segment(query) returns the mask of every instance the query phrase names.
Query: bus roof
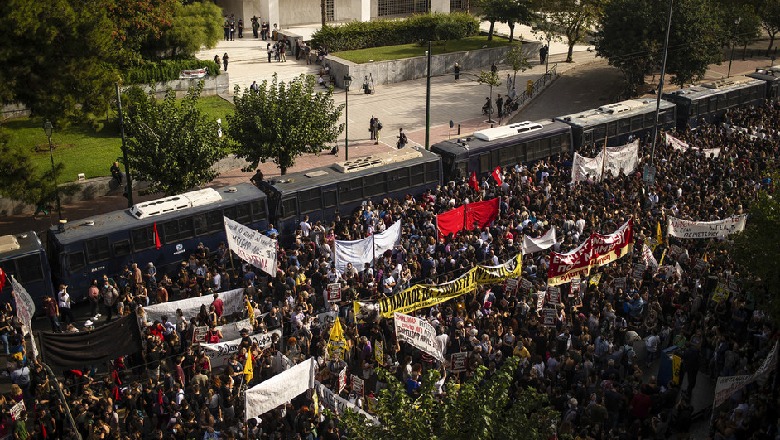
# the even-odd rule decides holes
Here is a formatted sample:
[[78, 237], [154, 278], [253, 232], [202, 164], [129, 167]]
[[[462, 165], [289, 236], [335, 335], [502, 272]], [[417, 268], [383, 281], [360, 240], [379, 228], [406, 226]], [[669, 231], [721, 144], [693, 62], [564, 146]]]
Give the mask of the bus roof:
[[701, 84], [688, 87], [671, 92], [662, 94], [669, 99], [686, 99], [692, 101], [696, 101], [714, 95], [721, 94], [725, 92], [742, 89], [759, 85], [764, 86], [765, 82], [758, 79], [742, 76], [738, 76], [730, 78]]
[[66, 223], [62, 232], [54, 225], [48, 232], [53, 235], [59, 243], [66, 244], [111, 233], [120, 230], [125, 230], [150, 225], [156, 222], [163, 223], [169, 220], [186, 216], [210, 211], [215, 208], [231, 206], [237, 203], [257, 200], [266, 198], [265, 194], [250, 183], [244, 183], [233, 186], [215, 189], [222, 196], [219, 200], [186, 209], [136, 219], [129, 208], [95, 216], [85, 219]]
[[[656, 99], [640, 98], [607, 105], [594, 109], [557, 117], [554, 119], [584, 128], [602, 124], [617, 120], [640, 115], [655, 111], [656, 105]], [[673, 108], [675, 104], [661, 99], [661, 110]]]
[[426, 163], [439, 161], [438, 156], [422, 148], [408, 146], [403, 149], [360, 158], [352, 161], [335, 163], [329, 166], [321, 167], [306, 171], [293, 173], [282, 176], [267, 179], [265, 183], [280, 193], [287, 194], [349, 180], [354, 178], [361, 177]]
[[42, 249], [42, 245], [40, 239], [34, 231], [28, 231], [21, 234], [0, 236], [0, 261], [6, 260], [20, 256], [38, 252]]
[[465, 156], [485, 150], [501, 147], [507, 145], [516, 144], [520, 142], [542, 138], [555, 133], [564, 133], [571, 127], [563, 122], [551, 120], [542, 120], [533, 122], [542, 126], [542, 128], [490, 141], [483, 140], [472, 136], [463, 137], [440, 142], [432, 146], [431, 150], [437, 153], [451, 155], [457, 157]]

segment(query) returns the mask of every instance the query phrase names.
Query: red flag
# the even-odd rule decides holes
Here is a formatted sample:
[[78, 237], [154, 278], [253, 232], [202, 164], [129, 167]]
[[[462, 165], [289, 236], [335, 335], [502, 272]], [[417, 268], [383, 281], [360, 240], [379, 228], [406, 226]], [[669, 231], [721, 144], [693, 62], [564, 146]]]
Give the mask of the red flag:
[[155, 247], [158, 251], [162, 246], [161, 241], [158, 232], [156, 222], [153, 225], [153, 231], [154, 235]]
[[449, 235], [450, 233], [455, 234], [464, 229], [464, 224], [465, 204], [436, 216], [437, 226], [439, 234], [442, 239]]
[[501, 173], [501, 168], [502, 167], [498, 166], [492, 171], [491, 175], [496, 182], [499, 187], [503, 184], [503, 181]]
[[471, 229], [476, 228], [481, 229], [491, 224], [498, 217], [499, 209], [499, 198], [495, 198], [490, 200], [471, 203], [466, 205], [465, 214], [465, 220], [464, 225], [466, 229]]
[[476, 172], [472, 171], [469, 181], [469, 186], [475, 191], [479, 191], [479, 182], [477, 178]]
[[6, 281], [6, 274], [2, 268], [0, 268], [0, 291], [2, 291], [5, 285]]

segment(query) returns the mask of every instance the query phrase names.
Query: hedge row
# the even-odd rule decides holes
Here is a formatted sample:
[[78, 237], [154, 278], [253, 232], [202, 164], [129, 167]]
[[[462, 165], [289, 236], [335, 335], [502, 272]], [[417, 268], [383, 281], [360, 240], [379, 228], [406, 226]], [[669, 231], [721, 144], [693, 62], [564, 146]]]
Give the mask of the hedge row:
[[312, 43], [314, 48], [325, 47], [331, 52], [413, 43], [423, 41], [453, 40], [479, 34], [479, 22], [476, 17], [466, 13], [459, 13], [441, 14], [437, 13], [414, 15], [405, 19], [381, 20], [366, 22], [352, 22], [339, 26], [325, 26], [313, 34]]
[[220, 66], [212, 60], [185, 59], [181, 60], [164, 60], [154, 63], [149, 63], [139, 66], [131, 68], [127, 73], [125, 79], [126, 84], [148, 84], [156, 82], [164, 82], [179, 79], [181, 70], [193, 70], [203, 68], [207, 68], [209, 76], [216, 76], [219, 72]]

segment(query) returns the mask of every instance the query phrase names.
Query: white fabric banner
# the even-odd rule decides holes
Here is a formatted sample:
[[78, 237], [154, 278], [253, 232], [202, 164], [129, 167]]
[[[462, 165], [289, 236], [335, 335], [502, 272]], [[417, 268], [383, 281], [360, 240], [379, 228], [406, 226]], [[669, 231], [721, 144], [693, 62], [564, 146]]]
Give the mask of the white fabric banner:
[[[207, 356], [209, 356], [212, 368], [227, 365], [231, 356], [238, 353], [241, 341], [241, 337], [233, 340], [225, 341], [213, 344], [203, 344], [199, 345], [205, 350]], [[271, 346], [273, 334], [277, 334], [280, 339], [283, 336], [281, 330], [277, 329], [269, 332], [250, 335], [251, 340], [257, 343], [259, 348], [266, 348]]]
[[[196, 317], [199, 312], [201, 305], [206, 305], [207, 309], [214, 300], [212, 295], [189, 298], [177, 301], [162, 303], [144, 307], [148, 322], [153, 322], [156, 320], [161, 320], [161, 316], [168, 316], [170, 322], [174, 322], [176, 317], [176, 310], [180, 308], [188, 322], [190, 318]], [[218, 293], [224, 304], [224, 315], [230, 315], [242, 311], [244, 307], [243, 300], [244, 289], [240, 288]]]
[[[681, 151], [686, 151], [690, 148], [695, 150], [699, 150], [699, 147], [691, 146], [687, 143], [681, 140], [676, 138], [669, 133], [665, 133], [666, 139], [666, 143], [676, 150]], [[710, 149], [706, 149], [700, 150], [703, 152], [704, 156], [708, 158], [712, 155], [716, 158], [720, 156], [720, 148], [714, 148]]]
[[315, 364], [312, 357], [247, 390], [245, 396], [245, 420], [257, 417], [291, 400], [301, 394], [314, 387]]
[[665, 134], [666, 143], [676, 150], [683, 151], [687, 151], [689, 147], [689, 144], [675, 137], [668, 133]]
[[724, 376], [719, 377], [716, 385], [713, 406], [715, 409], [735, 393], [754, 381], [763, 379], [776, 369], [779, 343], [777, 341], [772, 350], [767, 356], [761, 366], [752, 375]]
[[610, 171], [613, 176], [618, 176], [621, 170], [626, 175], [634, 171], [638, 165], [639, 159], [639, 141], [636, 140], [628, 144], [618, 147], [608, 147], [606, 150], [606, 162], [604, 168], [604, 172]]
[[380, 423], [378, 419], [360, 408], [351, 402], [339, 396], [327, 387], [316, 381], [315, 382], [315, 388], [317, 393], [321, 400], [321, 403], [326, 407], [333, 410], [339, 415], [343, 414], [347, 411], [351, 411], [361, 415], [365, 416], [368, 421], [375, 425], [379, 425]]
[[650, 267], [654, 270], [658, 268], [658, 263], [652, 252], [651, 248], [646, 244], [644, 243], [642, 253], [642, 259], [645, 264]]
[[639, 142], [636, 140], [632, 142], [619, 147], [609, 147], [603, 150], [594, 158], [583, 157], [576, 153], [572, 164], [572, 182], [576, 183], [585, 180], [590, 175], [594, 180], [599, 181], [603, 180], [603, 173], [610, 172], [614, 176], [618, 176], [621, 170], [625, 174], [629, 174], [635, 170], [639, 162]]
[[374, 258], [380, 256], [387, 250], [392, 250], [395, 245], [399, 243], [401, 232], [401, 222], [400, 219], [384, 231], [366, 238], [358, 240], [335, 240], [335, 264], [338, 271], [342, 273], [350, 262], [358, 271], [363, 270], [365, 263], [373, 263]]
[[22, 324], [23, 335], [30, 334], [33, 359], [38, 358], [38, 349], [31, 331], [32, 327], [31, 320], [36, 310], [35, 304], [31, 297], [24, 287], [12, 275], [9, 277], [12, 289], [12, 294], [16, 304], [16, 313]]
[[444, 359], [441, 350], [437, 349], [436, 338], [436, 332], [433, 326], [425, 320], [415, 317], [395, 312], [394, 317], [396, 336], [399, 341], [404, 341], [433, 357], [443, 363]]
[[224, 216], [224, 223], [229, 249], [234, 252], [243, 260], [271, 275], [276, 277], [277, 265], [277, 240], [268, 237], [261, 233], [232, 220]]
[[603, 167], [603, 155], [601, 154], [594, 158], [589, 158], [582, 156], [575, 152], [574, 159], [572, 163], [572, 173], [571, 177], [573, 182], [575, 183], [586, 180], [588, 176], [597, 181], [601, 179], [601, 171]]
[[747, 214], [737, 216], [733, 216], [727, 219], [712, 221], [693, 221], [678, 219], [674, 217], [669, 217], [668, 226], [668, 234], [674, 237], [695, 239], [718, 238], [724, 238], [733, 233], [743, 231], [746, 224]]
[[556, 242], [556, 230], [554, 226], [542, 236], [538, 238], [532, 238], [526, 235], [523, 236], [522, 249], [523, 255], [526, 255], [545, 250], [553, 246]]

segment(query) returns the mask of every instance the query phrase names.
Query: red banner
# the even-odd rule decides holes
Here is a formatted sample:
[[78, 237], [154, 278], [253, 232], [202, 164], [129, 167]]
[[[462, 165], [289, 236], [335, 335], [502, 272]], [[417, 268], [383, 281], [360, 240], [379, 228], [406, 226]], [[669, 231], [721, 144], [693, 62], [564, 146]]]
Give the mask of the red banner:
[[633, 244], [633, 234], [632, 219], [630, 219], [612, 234], [604, 235], [594, 233], [580, 246], [566, 254], [551, 252], [550, 257], [550, 265], [548, 271], [548, 285], [553, 286], [568, 283], [574, 278], [583, 278], [588, 276], [591, 269], [615, 261], [631, 252]]
[[455, 234], [464, 228], [465, 210], [465, 204], [444, 213], [436, 216], [438, 231], [439, 229], [439, 237], [443, 239], [445, 237], [450, 234]]
[[481, 229], [487, 226], [491, 223], [496, 220], [499, 210], [499, 198], [494, 198], [494, 199], [467, 204], [465, 212], [465, 228], [474, 229], [475, 223]]

